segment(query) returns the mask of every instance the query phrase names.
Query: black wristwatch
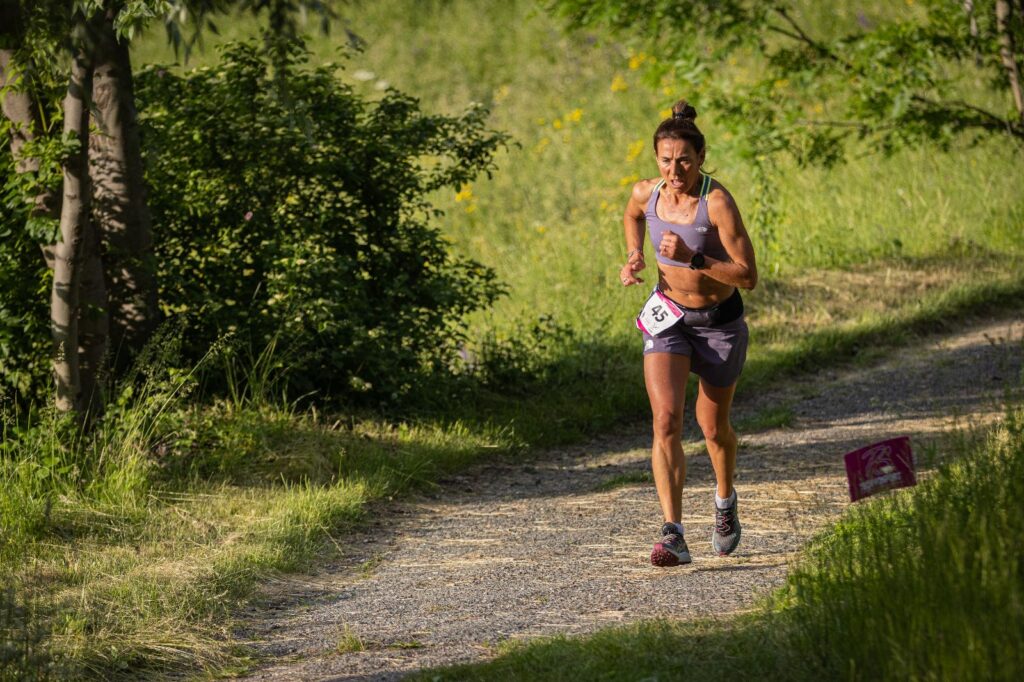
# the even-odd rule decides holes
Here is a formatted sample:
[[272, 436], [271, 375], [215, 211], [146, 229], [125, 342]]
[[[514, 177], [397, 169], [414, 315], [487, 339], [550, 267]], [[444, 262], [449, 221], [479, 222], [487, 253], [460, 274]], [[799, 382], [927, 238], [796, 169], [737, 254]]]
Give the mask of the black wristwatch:
[[689, 265], [690, 269], [699, 270], [704, 268], [706, 264], [706, 260], [704, 254], [700, 252], [695, 252], [692, 256]]

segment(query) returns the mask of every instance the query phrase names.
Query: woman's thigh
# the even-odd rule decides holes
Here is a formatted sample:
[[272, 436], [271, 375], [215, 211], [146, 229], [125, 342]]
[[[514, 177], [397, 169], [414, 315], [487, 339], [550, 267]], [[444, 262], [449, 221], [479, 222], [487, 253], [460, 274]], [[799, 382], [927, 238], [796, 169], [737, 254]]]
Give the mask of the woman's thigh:
[[681, 422], [685, 399], [686, 386], [690, 370], [690, 357], [685, 355], [670, 353], [650, 353], [644, 356], [644, 370], [645, 382], [653, 414], [656, 419], [668, 417]]

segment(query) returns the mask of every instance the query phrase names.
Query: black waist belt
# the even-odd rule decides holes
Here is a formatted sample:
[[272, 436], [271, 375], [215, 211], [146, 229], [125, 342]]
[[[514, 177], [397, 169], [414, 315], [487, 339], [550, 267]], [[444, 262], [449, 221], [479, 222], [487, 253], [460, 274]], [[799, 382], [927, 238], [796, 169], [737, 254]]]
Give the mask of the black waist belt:
[[693, 327], [706, 327], [719, 325], [731, 322], [743, 315], [744, 307], [739, 289], [735, 289], [733, 294], [727, 299], [707, 308], [693, 309], [679, 306], [683, 313], [682, 324]]

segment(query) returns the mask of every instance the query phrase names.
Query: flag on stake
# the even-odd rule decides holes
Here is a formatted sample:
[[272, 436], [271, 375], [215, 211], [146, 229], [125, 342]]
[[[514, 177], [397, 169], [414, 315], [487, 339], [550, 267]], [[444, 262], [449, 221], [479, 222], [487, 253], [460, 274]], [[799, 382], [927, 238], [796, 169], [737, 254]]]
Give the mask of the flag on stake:
[[876, 443], [845, 454], [844, 459], [848, 478], [850, 497], [853, 502], [873, 494], [890, 489], [912, 486], [916, 484], [915, 468], [909, 438], [905, 436]]

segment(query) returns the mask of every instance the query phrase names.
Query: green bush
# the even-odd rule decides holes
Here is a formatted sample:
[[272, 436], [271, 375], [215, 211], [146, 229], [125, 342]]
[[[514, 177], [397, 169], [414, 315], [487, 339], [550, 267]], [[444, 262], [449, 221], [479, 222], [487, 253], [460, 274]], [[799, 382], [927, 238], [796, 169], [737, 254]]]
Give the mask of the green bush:
[[50, 162], [42, 174], [15, 173], [14, 161], [10, 152], [10, 123], [5, 119], [0, 119], [0, 178], [4, 179], [0, 187], [0, 200], [4, 206], [0, 213], [0, 402], [17, 398], [22, 407], [33, 399], [42, 397], [50, 385], [50, 337], [48, 305], [50, 300], [51, 274], [47, 268], [40, 245], [53, 242], [54, 221], [30, 220], [31, 203], [25, 200], [27, 196], [34, 196], [40, 182], [45, 184], [52, 179], [44, 176], [56, 165]]
[[445, 186], [457, 186], [492, 168], [492, 156], [505, 137], [484, 127], [486, 110], [476, 107], [457, 117], [424, 115], [416, 100], [390, 89], [375, 103], [361, 98], [335, 77], [336, 65], [307, 69], [308, 53], [293, 45], [283, 61], [272, 64], [255, 42], [228, 44], [219, 65], [178, 75], [152, 67], [138, 77], [137, 92], [155, 230], [161, 306], [166, 314], [188, 313], [193, 321], [185, 345], [186, 361], [196, 361], [216, 338], [233, 330], [257, 349], [273, 341], [284, 350], [292, 388], [348, 399], [399, 400], [433, 373], [450, 367], [462, 338], [459, 324], [464, 315], [493, 301], [502, 291], [489, 268], [452, 255], [432, 221], [441, 215], [426, 200], [427, 193]]

